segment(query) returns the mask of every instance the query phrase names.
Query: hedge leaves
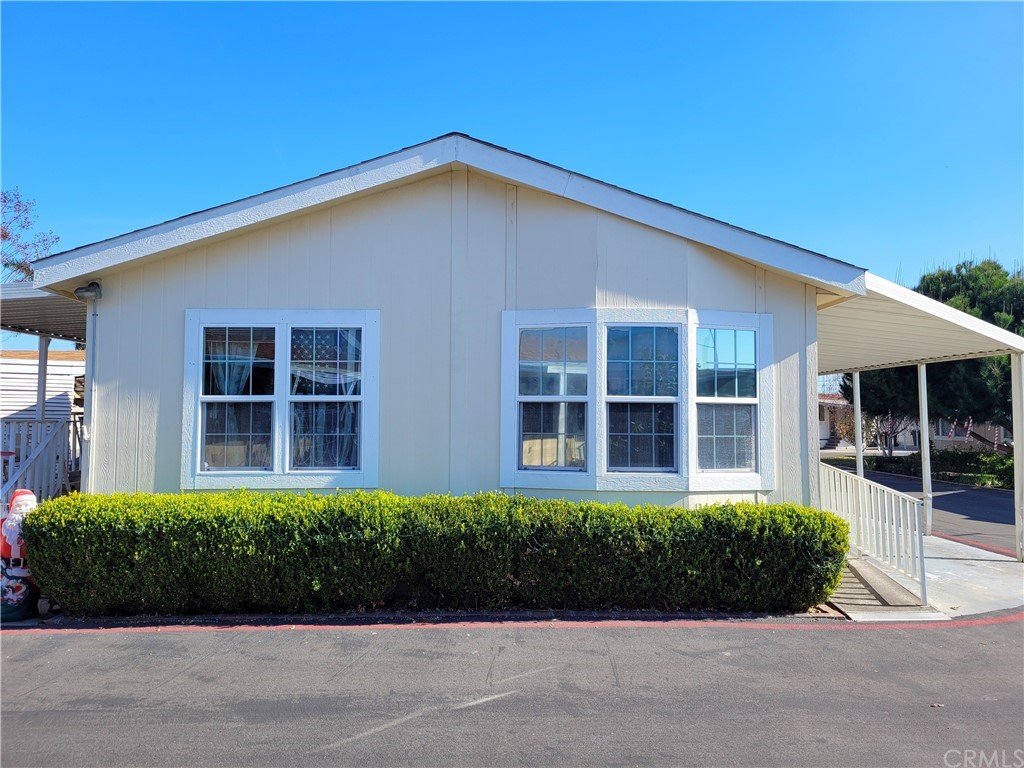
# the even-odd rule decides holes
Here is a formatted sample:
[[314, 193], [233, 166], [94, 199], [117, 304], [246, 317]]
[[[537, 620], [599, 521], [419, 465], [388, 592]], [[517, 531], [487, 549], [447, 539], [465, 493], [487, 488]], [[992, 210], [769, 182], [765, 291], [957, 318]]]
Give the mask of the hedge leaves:
[[29, 563], [42, 589], [71, 614], [173, 614], [243, 612], [320, 612], [414, 606], [423, 609], [476, 609], [535, 608], [769, 611], [802, 610], [825, 600], [839, 583], [848, 545], [846, 523], [829, 513], [791, 505], [722, 504], [693, 509], [546, 500], [504, 495], [402, 497], [384, 492], [360, 492], [331, 496], [236, 492], [224, 494], [168, 494], [70, 495], [47, 502], [27, 517], [24, 527]]

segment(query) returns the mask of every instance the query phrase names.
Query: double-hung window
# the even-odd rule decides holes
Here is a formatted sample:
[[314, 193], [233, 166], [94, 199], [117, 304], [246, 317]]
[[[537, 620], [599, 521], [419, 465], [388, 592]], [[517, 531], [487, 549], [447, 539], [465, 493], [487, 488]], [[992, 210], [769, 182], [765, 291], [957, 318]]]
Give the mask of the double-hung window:
[[277, 487], [373, 487], [377, 486], [379, 411], [379, 311], [282, 310], [190, 310], [186, 312], [186, 358], [184, 389], [182, 488]]
[[697, 462], [700, 470], [721, 470], [755, 472], [757, 467], [756, 436], [756, 415], [758, 400], [758, 374], [756, 350], [756, 331], [751, 329], [711, 328], [698, 327], [696, 334], [696, 389], [698, 441]]
[[587, 470], [588, 333], [586, 326], [555, 326], [539, 328], [523, 328], [518, 331], [519, 358], [518, 377], [519, 469]]
[[678, 326], [642, 325], [608, 325], [606, 329], [606, 384], [605, 388], [607, 437], [606, 467], [609, 472], [675, 472], [678, 466], [677, 406], [679, 398], [679, 356], [680, 334]]
[[356, 470], [360, 467], [359, 444], [362, 391], [362, 329], [357, 327], [293, 327], [290, 331], [290, 447], [289, 468], [293, 470], [323, 468]]
[[275, 375], [275, 328], [217, 324], [202, 328], [202, 374], [200, 419], [203, 425], [201, 436], [201, 466], [203, 471], [212, 472], [236, 470], [269, 470], [272, 465], [273, 436], [272, 427]]

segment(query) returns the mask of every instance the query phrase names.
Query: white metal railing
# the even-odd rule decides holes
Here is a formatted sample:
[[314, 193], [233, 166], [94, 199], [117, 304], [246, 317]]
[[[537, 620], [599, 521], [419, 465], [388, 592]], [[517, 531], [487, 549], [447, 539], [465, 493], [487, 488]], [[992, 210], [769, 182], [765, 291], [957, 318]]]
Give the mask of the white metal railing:
[[3, 483], [0, 489], [0, 503], [6, 506], [14, 489], [24, 488], [33, 492], [39, 501], [52, 498], [69, 489], [69, 476], [71, 452], [80, 446], [71, 428], [71, 419], [54, 420], [5, 420], [0, 431], [0, 438], [5, 452], [11, 454], [3, 457]]
[[822, 463], [820, 467], [820, 491], [822, 508], [838, 515], [849, 523], [851, 545], [859, 551], [892, 567], [919, 583], [921, 605], [927, 605], [924, 548], [923, 501], [896, 491], [847, 471]]

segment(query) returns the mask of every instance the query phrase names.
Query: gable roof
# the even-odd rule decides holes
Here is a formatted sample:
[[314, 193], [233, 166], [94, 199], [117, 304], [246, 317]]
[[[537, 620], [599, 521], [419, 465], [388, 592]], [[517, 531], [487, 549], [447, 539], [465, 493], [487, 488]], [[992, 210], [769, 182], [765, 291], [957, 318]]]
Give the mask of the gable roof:
[[650, 198], [456, 132], [379, 157], [296, 183], [48, 257], [34, 263], [36, 288], [52, 287], [174, 249], [196, 247], [210, 239], [259, 225], [303, 210], [342, 201], [351, 195], [407, 181], [444, 170], [456, 164], [599, 209], [715, 248], [773, 270], [784, 272], [843, 296], [863, 295], [865, 269]]

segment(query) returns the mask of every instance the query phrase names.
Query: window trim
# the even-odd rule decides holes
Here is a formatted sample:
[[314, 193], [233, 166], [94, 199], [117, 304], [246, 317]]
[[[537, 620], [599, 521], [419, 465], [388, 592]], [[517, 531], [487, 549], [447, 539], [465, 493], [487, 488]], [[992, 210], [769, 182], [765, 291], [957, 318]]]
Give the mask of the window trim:
[[[644, 492], [649, 491], [687, 491], [690, 468], [688, 442], [685, 435], [688, 425], [682, 415], [692, 389], [687, 371], [690, 362], [686, 356], [691, 334], [689, 319], [692, 311], [685, 309], [641, 309], [604, 308], [593, 310], [599, 338], [598, 351], [599, 375], [597, 383], [600, 407], [597, 428], [597, 459], [601, 463], [595, 490]], [[624, 326], [674, 326], [678, 329], [679, 349], [678, 354], [679, 370], [677, 398], [659, 397], [608, 396], [607, 391], [607, 334], [609, 328]], [[612, 402], [644, 402], [672, 402], [676, 404], [676, 468], [670, 472], [647, 469], [608, 469], [607, 405]]]
[[[380, 314], [379, 310], [209, 309], [186, 309], [185, 328], [182, 431], [181, 488], [185, 490], [206, 490], [238, 488], [270, 489], [377, 488], [379, 480], [380, 403]], [[202, 433], [200, 396], [202, 384], [203, 327], [217, 325], [275, 327], [275, 362], [272, 422], [272, 470], [249, 469], [204, 471], [200, 470]], [[362, 332], [362, 398], [359, 441], [359, 469], [289, 469], [290, 457], [290, 335], [292, 327], [359, 327]]]
[[[775, 489], [774, 411], [774, 383], [773, 330], [772, 315], [766, 314], [704, 310], [694, 310], [691, 314], [691, 328], [688, 337], [688, 378], [693, 396], [687, 400], [688, 423], [694, 428], [689, 429], [690, 479], [690, 491], [751, 491], [767, 492]], [[755, 348], [757, 379], [757, 398], [697, 398], [696, 393], [696, 341], [698, 328], [717, 328], [729, 330], [754, 330], [756, 335]], [[698, 451], [697, 406], [708, 403], [726, 405], [731, 404], [754, 405], [756, 410], [756, 470], [752, 472], [711, 469], [702, 470], [698, 466]]]
[[[501, 407], [500, 426], [500, 462], [499, 479], [501, 487], [572, 490], [585, 490], [594, 488], [596, 457], [593, 452], [593, 436], [595, 425], [595, 384], [596, 370], [593, 310], [566, 309], [550, 310], [502, 311], [501, 375], [500, 396]], [[551, 470], [520, 468], [519, 423], [519, 330], [524, 329], [562, 327], [566, 326], [587, 327], [587, 397], [573, 396], [573, 401], [586, 403], [586, 467], [583, 471], [560, 468]]]
[[[502, 312], [500, 462], [500, 485], [503, 489], [582, 491], [647, 492], [767, 492], [775, 490], [775, 423], [773, 329], [771, 314], [684, 309], [646, 309], [600, 308], [596, 309], [510, 310]], [[622, 398], [607, 396], [606, 364], [608, 327], [626, 325], [675, 325], [679, 327], [680, 355], [679, 398], [677, 402], [677, 467], [675, 472], [607, 470], [607, 405]], [[537, 328], [584, 324], [588, 327], [587, 472], [548, 471], [518, 468], [518, 336], [520, 328]], [[697, 468], [696, 328], [702, 326], [755, 330], [757, 334], [757, 472], [701, 471]]]

